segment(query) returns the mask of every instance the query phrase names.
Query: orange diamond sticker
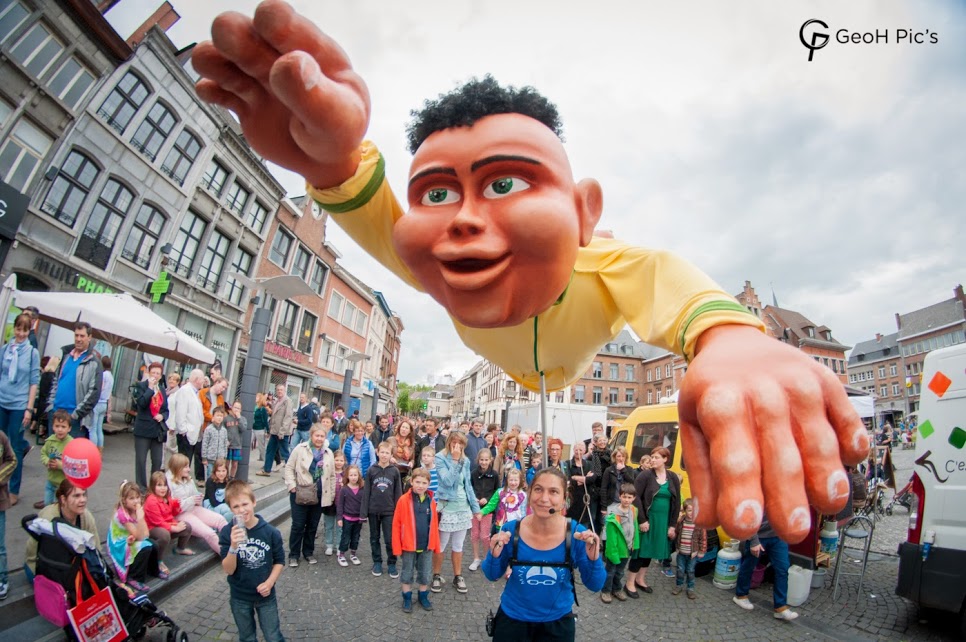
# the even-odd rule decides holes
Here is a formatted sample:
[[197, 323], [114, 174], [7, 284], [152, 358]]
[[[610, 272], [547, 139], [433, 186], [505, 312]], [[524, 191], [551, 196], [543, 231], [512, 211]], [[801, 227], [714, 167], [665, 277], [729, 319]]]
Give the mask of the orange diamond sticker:
[[938, 396], [941, 398], [951, 385], [952, 381], [945, 375], [941, 372], [937, 372], [928, 384], [928, 388]]

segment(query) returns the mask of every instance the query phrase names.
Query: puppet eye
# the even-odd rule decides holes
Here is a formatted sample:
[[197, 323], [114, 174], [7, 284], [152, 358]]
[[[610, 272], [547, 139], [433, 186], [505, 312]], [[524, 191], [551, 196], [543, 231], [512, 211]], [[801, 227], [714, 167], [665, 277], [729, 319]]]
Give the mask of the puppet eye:
[[483, 193], [484, 197], [491, 199], [501, 198], [512, 193], [522, 191], [529, 189], [530, 185], [522, 179], [515, 177], [505, 177], [493, 181], [486, 186]]
[[427, 191], [423, 196], [421, 200], [421, 205], [433, 206], [456, 203], [460, 201], [460, 193], [444, 188], [434, 188]]

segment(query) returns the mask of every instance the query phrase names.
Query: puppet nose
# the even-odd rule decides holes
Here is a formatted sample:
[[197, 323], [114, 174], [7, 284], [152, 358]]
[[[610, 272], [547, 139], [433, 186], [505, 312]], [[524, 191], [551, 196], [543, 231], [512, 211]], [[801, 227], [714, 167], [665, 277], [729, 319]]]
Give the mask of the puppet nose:
[[450, 223], [448, 231], [452, 237], [467, 237], [476, 236], [482, 234], [486, 231], [486, 221], [477, 211], [472, 205], [467, 204], [462, 207]]

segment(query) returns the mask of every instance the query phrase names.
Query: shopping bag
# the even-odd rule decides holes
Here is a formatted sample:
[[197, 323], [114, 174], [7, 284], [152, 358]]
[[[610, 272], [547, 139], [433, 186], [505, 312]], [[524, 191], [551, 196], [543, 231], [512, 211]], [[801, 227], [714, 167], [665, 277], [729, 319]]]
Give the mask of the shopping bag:
[[120, 642], [128, 638], [128, 632], [121, 618], [120, 612], [109, 587], [105, 587], [67, 612], [76, 635], [81, 642]]

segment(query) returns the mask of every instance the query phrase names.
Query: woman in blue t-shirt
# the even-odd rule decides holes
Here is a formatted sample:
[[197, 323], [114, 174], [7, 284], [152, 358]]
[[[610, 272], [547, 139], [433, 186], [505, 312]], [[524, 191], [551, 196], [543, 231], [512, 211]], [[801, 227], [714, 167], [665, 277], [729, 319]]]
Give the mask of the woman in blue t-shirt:
[[573, 523], [564, 516], [566, 504], [566, 479], [557, 468], [545, 468], [536, 473], [530, 487], [528, 503], [532, 513], [519, 521], [510, 521], [491, 539], [489, 552], [481, 567], [488, 580], [495, 581], [503, 577], [513, 556], [512, 536], [519, 523], [519, 539], [515, 564], [503, 591], [500, 607], [494, 619], [494, 639], [532, 640], [575, 640], [575, 622], [572, 611], [575, 599], [572, 569], [565, 564], [567, 529], [573, 527], [570, 556], [573, 564], [580, 572], [583, 584], [593, 593], [602, 589], [606, 574], [602, 558], [599, 538], [581, 525]]

